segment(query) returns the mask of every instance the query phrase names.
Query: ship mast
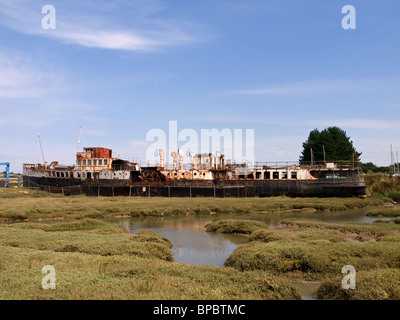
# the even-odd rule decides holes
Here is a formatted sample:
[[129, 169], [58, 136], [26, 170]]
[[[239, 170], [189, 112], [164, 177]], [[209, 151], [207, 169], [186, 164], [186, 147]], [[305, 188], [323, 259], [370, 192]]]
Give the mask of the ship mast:
[[391, 166], [393, 169], [393, 174], [395, 170], [394, 169], [393, 159], [392, 144], [390, 146], [391, 160]]
[[40, 163], [40, 154], [42, 157], [43, 163], [44, 165], [45, 161], [42, 147], [40, 140], [40, 135], [38, 135], [37, 140], [37, 163]]
[[82, 151], [81, 150], [81, 141], [82, 127], [79, 127], [78, 143], [78, 152]]

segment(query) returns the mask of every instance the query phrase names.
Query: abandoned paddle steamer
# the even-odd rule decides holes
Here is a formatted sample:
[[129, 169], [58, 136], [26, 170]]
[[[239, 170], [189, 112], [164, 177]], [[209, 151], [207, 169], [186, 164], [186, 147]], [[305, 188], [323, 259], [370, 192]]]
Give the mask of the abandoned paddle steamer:
[[224, 154], [190, 154], [191, 162], [188, 167], [184, 168], [182, 151], [172, 152], [173, 164], [171, 168], [165, 164], [164, 150], [159, 150], [159, 163], [155, 166], [142, 167], [137, 163], [113, 157], [111, 149], [98, 147], [83, 148], [76, 156], [76, 163], [72, 166], [62, 166], [55, 161], [48, 164], [23, 164], [23, 182], [25, 187], [38, 188], [55, 192], [62, 192], [66, 195], [85, 194], [92, 196], [179, 196], [244, 197], [259, 196], [259, 197], [284, 195], [294, 197], [366, 197], [366, 186], [361, 174], [361, 170], [357, 165], [351, 164], [324, 163], [320, 165], [314, 164], [310, 165], [281, 163], [271, 164], [232, 164], [226, 161]]

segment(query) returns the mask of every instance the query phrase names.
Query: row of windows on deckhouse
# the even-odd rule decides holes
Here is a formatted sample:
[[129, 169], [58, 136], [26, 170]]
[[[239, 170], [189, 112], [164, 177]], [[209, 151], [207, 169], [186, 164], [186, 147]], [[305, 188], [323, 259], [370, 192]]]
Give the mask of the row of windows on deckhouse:
[[108, 165], [108, 159], [78, 159], [77, 161], [77, 165], [79, 166], [81, 165], [86, 166], [104, 166]]

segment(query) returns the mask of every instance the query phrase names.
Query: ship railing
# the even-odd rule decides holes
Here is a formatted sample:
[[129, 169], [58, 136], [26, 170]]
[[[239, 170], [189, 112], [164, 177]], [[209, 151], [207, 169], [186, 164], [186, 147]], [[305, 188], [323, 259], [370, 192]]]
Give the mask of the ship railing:
[[268, 161], [266, 162], [249, 162], [239, 163], [233, 162], [226, 165], [227, 168], [240, 168], [263, 169], [298, 169], [321, 170], [344, 169], [355, 169], [359, 168], [359, 164], [347, 161], [325, 162], [317, 162], [317, 163], [293, 161]]
[[340, 160], [336, 161], [316, 162], [305, 162], [303, 161], [299, 163], [300, 167], [305, 169], [314, 170], [330, 170], [343, 169], [354, 170], [361, 169], [361, 164], [357, 162], [354, 162], [346, 160]]
[[226, 164], [226, 168], [231, 169], [255, 169], [253, 170], [262, 169], [292, 169], [297, 168], [299, 167], [299, 163], [295, 161], [274, 161], [272, 162], [242, 162], [244, 163], [232, 162]]
[[360, 177], [349, 177], [331, 176], [333, 177], [326, 178], [322, 178], [314, 180], [313, 179], [313, 184], [332, 184], [352, 186], [354, 185], [357, 186], [365, 186], [365, 180]]

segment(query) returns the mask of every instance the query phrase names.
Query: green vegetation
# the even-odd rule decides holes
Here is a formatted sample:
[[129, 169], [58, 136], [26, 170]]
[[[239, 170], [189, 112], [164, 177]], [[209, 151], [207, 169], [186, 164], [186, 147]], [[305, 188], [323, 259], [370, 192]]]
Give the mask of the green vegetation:
[[219, 220], [205, 226], [207, 232], [212, 232], [233, 233], [246, 234], [250, 234], [254, 231], [261, 229], [267, 228], [266, 224], [260, 221], [248, 220], [238, 220], [232, 219], [230, 220]]
[[334, 300], [400, 300], [400, 269], [386, 268], [388, 269], [380, 269], [356, 272], [356, 289], [352, 290], [346, 290], [341, 287], [341, 277], [337, 277], [324, 281], [317, 290], [317, 296], [319, 299]]
[[387, 174], [391, 172], [391, 170], [389, 166], [377, 166], [371, 162], [367, 162], [369, 163], [363, 163], [361, 164], [363, 172], [368, 174], [379, 173], [387, 173]]
[[170, 243], [150, 230], [148, 234], [141, 233], [134, 235], [130, 235], [121, 228], [110, 225], [107, 229], [101, 221], [97, 225], [92, 222], [86, 223], [74, 222], [64, 224], [38, 226], [38, 224], [27, 226], [20, 224], [5, 225], [0, 228], [0, 246], [8, 246], [31, 249], [49, 250], [57, 252], [75, 252], [105, 256], [109, 256], [118, 255], [122, 253], [152, 259], [156, 258], [168, 261], [173, 261]]
[[367, 216], [376, 217], [400, 217], [400, 207], [393, 207], [395, 208], [390, 208], [376, 209], [370, 210], [367, 214]]
[[[317, 281], [321, 283], [317, 293], [320, 299], [399, 299], [400, 237], [400, 216], [389, 198], [383, 196], [364, 199], [352, 198], [292, 198], [282, 197], [237, 199], [229, 198], [180, 198], [178, 203], [176, 198], [102, 197], [71, 196], [67, 197], [24, 189], [0, 189], [0, 217], [4, 223], [0, 223], [0, 299], [247, 299], [300, 299], [299, 291], [292, 285], [292, 281]], [[248, 236], [249, 243], [238, 247], [225, 262], [225, 267], [191, 265], [173, 262], [171, 242], [148, 229], [132, 235], [120, 226], [100, 220], [104, 218], [147, 216], [163, 217], [169, 215], [212, 215], [222, 219], [205, 226], [208, 232], [238, 233]], [[339, 211], [357, 208], [374, 208], [368, 212], [370, 216], [398, 216], [390, 221], [379, 221], [371, 224], [349, 223], [325, 223], [315, 220], [284, 219], [279, 229], [269, 230], [267, 225], [254, 219], [259, 214], [278, 212], [302, 212]], [[347, 291], [341, 290], [342, 266], [351, 264], [357, 270], [357, 290]], [[42, 290], [41, 285], [42, 275], [41, 268], [45, 265], [52, 265], [56, 268], [57, 290]], [[237, 220], [223, 218], [230, 213], [241, 213], [241, 217], [250, 217]]]
[[[367, 290], [368, 285], [375, 288], [375, 282], [371, 282], [374, 278], [374, 273], [377, 269], [386, 270], [400, 268], [400, 252], [399, 248], [400, 236], [400, 225], [392, 222], [368, 224], [346, 223], [334, 224], [303, 220], [299, 221], [293, 220], [287, 220], [282, 223], [282, 228], [272, 230], [262, 229], [255, 231], [250, 235], [248, 244], [238, 247], [226, 261], [225, 265], [242, 271], [257, 270], [263, 270], [274, 274], [279, 278], [311, 280], [323, 281], [324, 285], [321, 289], [321, 297], [329, 298], [329, 285], [333, 283], [338, 289], [341, 284], [336, 278], [342, 275], [341, 270], [344, 265], [353, 265], [358, 273], [365, 276], [365, 287], [361, 284], [357, 291]], [[399, 285], [397, 285], [396, 293], [388, 293], [388, 297], [398, 296]], [[369, 292], [359, 292], [357, 297], [369, 296]], [[333, 296], [338, 294], [332, 291]]]
[[364, 180], [367, 186], [367, 196], [371, 197], [375, 196], [376, 197], [386, 197], [392, 199], [393, 201], [400, 202], [400, 176], [393, 176], [386, 174], [379, 173], [377, 174], [368, 174], [364, 175]]
[[55, 194], [50, 194], [44, 191], [37, 191], [21, 188], [23, 189], [0, 189], [0, 219], [8, 221], [27, 221], [43, 220], [100, 218], [152, 216], [229, 214], [234, 213], [250, 214], [259, 213], [266, 213], [278, 211], [307, 210], [315, 210], [319, 211], [326, 210], [336, 211], [377, 206], [381, 206], [390, 200], [386, 198], [370, 198], [366, 199], [352, 198], [299, 198], [279, 197], [257, 198], [180, 198], [178, 202], [176, 198], [144, 197], [108, 197], [66, 196]]
[[[212, 266], [192, 266], [182, 263], [176, 263], [172, 261], [171, 243], [148, 229], [131, 236], [120, 227], [93, 220], [81, 220], [54, 224], [29, 223], [0, 224], [0, 299], [60, 299], [64, 300], [75, 299], [81, 300], [98, 299], [249, 299], [301, 299], [298, 291], [287, 281], [275, 278], [269, 273], [257, 271], [243, 273], [231, 268]], [[43, 275], [41, 271], [44, 265], [53, 265], [56, 271], [56, 290], [43, 290], [41, 286]]]
[[[307, 140], [303, 144], [303, 150], [299, 160], [301, 163], [320, 162], [328, 161], [329, 162], [352, 161], [358, 161], [361, 154], [355, 150], [353, 143], [347, 135], [345, 131], [337, 127], [330, 127], [320, 132], [317, 128], [311, 131]], [[312, 148], [313, 160], [311, 160], [311, 150]], [[325, 155], [323, 154], [325, 149]]]

